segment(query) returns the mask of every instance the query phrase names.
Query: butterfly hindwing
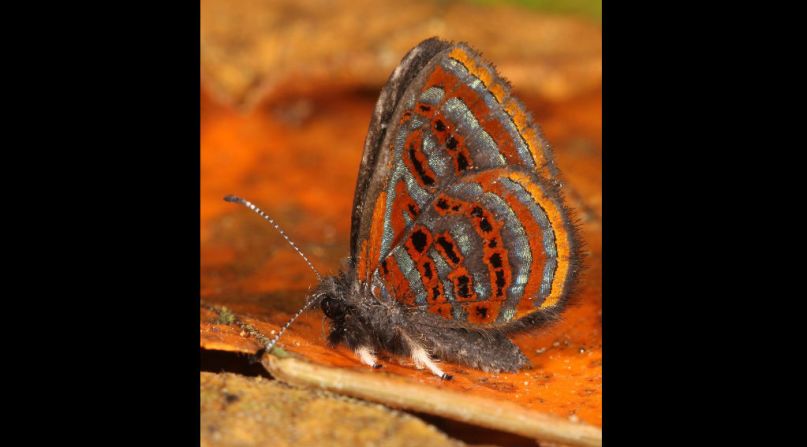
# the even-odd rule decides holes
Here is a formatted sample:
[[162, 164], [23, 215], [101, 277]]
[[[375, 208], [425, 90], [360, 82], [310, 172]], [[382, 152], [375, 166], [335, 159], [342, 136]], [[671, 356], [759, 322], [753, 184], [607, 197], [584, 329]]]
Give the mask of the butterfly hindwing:
[[[352, 248], [358, 279], [382, 286], [374, 288], [382, 299], [395, 299], [409, 306], [423, 307], [444, 317], [484, 325], [507, 323], [560, 302], [576, 269], [573, 230], [557, 188], [556, 172], [550, 149], [522, 105], [511, 96], [509, 86], [473, 50], [462, 44], [454, 45], [430, 39], [412, 50], [392, 76], [379, 101], [378, 111], [396, 101], [385, 128], [372, 130], [378, 123], [375, 118], [366, 144], [361, 171], [372, 169], [372, 175], [357, 187], [353, 220]], [[405, 77], [407, 82], [392, 82]]]
[[415, 219], [390, 253], [381, 263], [378, 274], [380, 294], [400, 301], [408, 306], [425, 308], [444, 317], [480, 325], [498, 325], [517, 320], [540, 309], [550, 309], [557, 305], [568, 292], [570, 274], [569, 269], [574, 268], [576, 248], [572, 228], [565, 216], [566, 211], [550, 185], [545, 185], [538, 176], [523, 168], [503, 167], [478, 171], [446, 186], [436, 193], [433, 200]]

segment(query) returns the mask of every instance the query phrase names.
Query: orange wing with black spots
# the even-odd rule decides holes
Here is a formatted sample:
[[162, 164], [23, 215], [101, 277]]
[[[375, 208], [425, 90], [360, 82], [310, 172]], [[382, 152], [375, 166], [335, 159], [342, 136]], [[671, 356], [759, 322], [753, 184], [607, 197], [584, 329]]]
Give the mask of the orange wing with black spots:
[[567, 211], [558, 190], [557, 172], [549, 148], [523, 106], [511, 95], [509, 85], [470, 47], [429, 39], [412, 50], [393, 73], [379, 100], [365, 147], [354, 204], [351, 259], [359, 280], [372, 285], [378, 299], [396, 300], [408, 306], [421, 307], [444, 317], [481, 325], [497, 325], [515, 321], [542, 309], [552, 308], [562, 303], [577, 272], [576, 239]]

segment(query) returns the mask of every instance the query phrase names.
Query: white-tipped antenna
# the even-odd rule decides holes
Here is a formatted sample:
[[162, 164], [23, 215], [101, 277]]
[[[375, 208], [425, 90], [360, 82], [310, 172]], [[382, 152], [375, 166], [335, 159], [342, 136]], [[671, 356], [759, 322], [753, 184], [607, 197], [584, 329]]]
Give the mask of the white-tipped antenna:
[[[321, 275], [306, 256], [286, 234], [280, 226], [260, 209], [252, 203], [242, 198], [232, 195], [228, 195], [223, 199], [228, 202], [241, 204], [253, 211], [262, 217], [272, 225], [291, 246], [303, 259], [314, 273], [320, 282], [322, 279]], [[273, 338], [266, 346], [266, 352], [270, 352], [282, 335], [295, 320], [301, 315], [317, 300], [318, 296], [311, 296], [306, 302], [296, 313], [293, 317], [289, 319]]]

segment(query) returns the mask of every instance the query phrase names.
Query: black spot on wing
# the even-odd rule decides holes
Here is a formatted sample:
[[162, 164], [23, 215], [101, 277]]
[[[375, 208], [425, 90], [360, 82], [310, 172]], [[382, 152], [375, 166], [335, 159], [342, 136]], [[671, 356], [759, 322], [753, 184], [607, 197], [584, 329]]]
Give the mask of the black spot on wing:
[[463, 155], [465, 154], [459, 153], [457, 159], [457, 167], [459, 171], [464, 171], [468, 168], [469, 164], [467, 158]]
[[505, 284], [505, 279], [503, 270], [500, 269], [495, 272], [496, 276], [496, 280], [495, 280], [497, 288], [497, 296], [501, 296], [503, 295], [502, 291]]
[[437, 242], [444, 250], [446, 254], [453, 263], [456, 264], [460, 262], [460, 259], [454, 251], [454, 247], [452, 243], [445, 239], [443, 236], [438, 237]]
[[461, 297], [466, 298], [470, 297], [470, 291], [469, 286], [470, 280], [468, 276], [465, 275], [457, 277], [457, 294]]
[[418, 229], [412, 233], [411, 238], [412, 244], [414, 248], [418, 253], [422, 253], [426, 247], [427, 241], [427, 236], [422, 230]]
[[428, 279], [432, 279], [433, 275], [431, 267], [431, 265], [429, 262], [425, 262], [423, 265], [424, 276]]
[[415, 169], [418, 175], [422, 180], [425, 185], [430, 186], [434, 184], [434, 179], [426, 173], [421, 162], [416, 158], [414, 146], [410, 144], [409, 151], [410, 158]]

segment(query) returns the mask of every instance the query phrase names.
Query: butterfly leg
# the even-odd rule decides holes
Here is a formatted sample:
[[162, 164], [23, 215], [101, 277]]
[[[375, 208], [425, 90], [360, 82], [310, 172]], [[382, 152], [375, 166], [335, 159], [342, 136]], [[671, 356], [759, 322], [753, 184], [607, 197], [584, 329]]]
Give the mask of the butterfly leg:
[[378, 363], [375, 355], [369, 347], [365, 346], [360, 346], [355, 351], [361, 362], [375, 369], [383, 367], [380, 363]]
[[453, 376], [446, 373], [439, 368], [432, 359], [428, 352], [421, 346], [415, 343], [407, 337], [406, 340], [410, 347], [410, 355], [415, 364], [416, 368], [421, 369], [427, 368], [435, 375], [444, 380], [449, 380], [453, 379]]

